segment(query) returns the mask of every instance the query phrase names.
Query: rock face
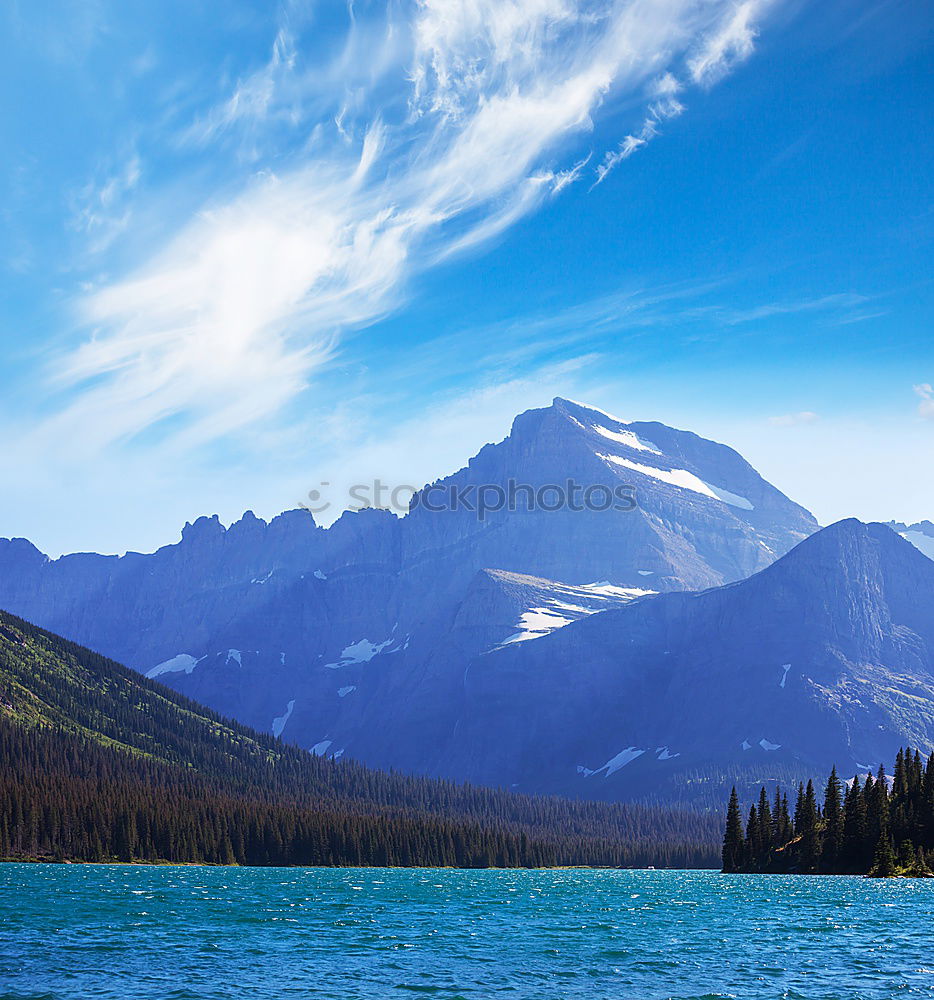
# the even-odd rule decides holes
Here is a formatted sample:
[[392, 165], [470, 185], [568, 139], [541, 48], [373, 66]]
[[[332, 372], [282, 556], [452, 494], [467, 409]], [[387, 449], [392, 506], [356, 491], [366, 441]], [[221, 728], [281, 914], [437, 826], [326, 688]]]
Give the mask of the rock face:
[[551, 406], [519, 415], [505, 441], [483, 448], [466, 468], [424, 489], [404, 519], [377, 509], [345, 514], [326, 531], [305, 511], [289, 511], [267, 523], [249, 514], [226, 530], [214, 516], [186, 526], [180, 542], [149, 555], [130, 553], [120, 558], [78, 553], [51, 562], [25, 540], [0, 541], [0, 607], [120, 660], [222, 712], [322, 753], [354, 755], [375, 764], [431, 773], [493, 773], [452, 749], [475, 719], [464, 711], [480, 661], [505, 662], [579, 621], [647, 595], [715, 587], [744, 579], [773, 562], [817, 529], [813, 517], [764, 480], [734, 450], [658, 423], [627, 423], [580, 404], [557, 398]]
[[686, 771], [718, 761], [733, 770], [800, 764], [823, 769], [835, 764], [845, 773], [890, 759], [906, 742], [928, 753], [934, 744], [934, 564], [884, 525], [845, 520], [814, 535], [773, 565], [746, 581], [699, 593], [672, 593], [636, 600], [625, 607], [595, 615], [535, 641], [498, 649], [472, 660], [467, 670], [458, 733], [437, 768], [444, 773], [484, 783], [517, 785], [567, 793], [613, 795], [673, 782]]

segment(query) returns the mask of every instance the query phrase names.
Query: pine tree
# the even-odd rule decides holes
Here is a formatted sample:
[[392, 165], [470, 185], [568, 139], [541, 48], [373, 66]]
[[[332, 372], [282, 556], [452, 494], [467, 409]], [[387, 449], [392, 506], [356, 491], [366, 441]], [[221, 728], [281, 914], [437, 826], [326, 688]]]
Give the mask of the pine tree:
[[898, 802], [902, 802], [907, 797], [908, 779], [904, 749], [899, 749], [896, 758], [893, 774], [892, 797], [893, 801]]
[[820, 840], [819, 819], [813, 782], [809, 778], [802, 802], [800, 822], [801, 849], [800, 853], [802, 870], [806, 872], [812, 872], [817, 869], [820, 858]]
[[899, 749], [896, 759], [888, 811], [888, 826], [894, 841], [899, 842], [910, 837], [912, 833], [910, 791], [910, 769], [912, 757], [910, 748], [904, 750]]
[[915, 859], [911, 874], [915, 876], [930, 878], [934, 876], [927, 862], [924, 850], [918, 846]]
[[783, 793], [780, 816], [781, 838], [782, 846], [790, 841], [793, 837], [793, 827], [790, 815], [787, 794]]
[[[799, 785], [794, 822], [794, 837], [787, 813], [787, 800], [777, 788], [772, 807], [761, 789], [757, 805], [751, 808], [745, 836], [745, 869], [749, 871], [817, 872], [934, 877], [930, 871], [934, 857], [934, 754], [925, 765], [917, 751], [907, 747], [898, 751], [891, 786], [882, 765], [875, 776], [868, 773], [862, 786], [859, 775], [843, 787], [834, 767], [827, 780], [822, 809], [817, 806], [813, 781]], [[763, 831], [771, 829], [771, 839], [763, 843]], [[782, 839], [782, 828], [788, 828], [788, 838]], [[771, 823], [763, 823], [763, 813], [767, 813]]]
[[760, 791], [758, 810], [758, 822], [759, 826], [757, 839], [758, 843], [757, 867], [761, 871], [767, 870], [770, 858], [773, 832], [772, 827], [772, 815], [765, 787], [763, 786]]
[[921, 791], [921, 809], [920, 822], [922, 834], [921, 839], [928, 844], [934, 844], [934, 752], [929, 757], [924, 772]]
[[784, 834], [782, 812], [782, 795], [780, 787], [776, 785], [772, 813], [772, 821], [771, 842], [773, 849], [777, 849], [783, 846], [785, 842], [783, 839]]
[[868, 844], [876, 844], [883, 833], [889, 835], [888, 799], [887, 782], [884, 767], [880, 765], [875, 780], [868, 774], [863, 794], [867, 804], [867, 838]]
[[760, 829], [756, 806], [752, 805], [749, 811], [746, 828], [746, 836], [744, 848], [744, 870], [755, 872], [759, 870], [759, 859], [761, 854]]
[[899, 869], [909, 869], [913, 867], [916, 859], [916, 849], [910, 840], [905, 839], [901, 841], [898, 852], [897, 861]]
[[803, 821], [805, 806], [805, 791], [803, 782], [799, 782], [796, 803], [794, 812], [793, 827], [795, 836], [800, 836], [803, 832]]
[[727, 818], [722, 851], [722, 871], [730, 873], [739, 871], [744, 862], [744, 833], [737, 792], [734, 785], [731, 792], [727, 813]]
[[871, 868], [868, 874], [874, 877], [889, 877], [895, 874], [896, 866], [896, 861], [892, 845], [887, 832], [883, 831], [879, 838], [875, 851]]
[[841, 858], [844, 834], [843, 832], [844, 818], [841, 800], [841, 789], [835, 766], [831, 772], [825, 791], [823, 813], [824, 825], [821, 866], [823, 871], [832, 873], [837, 871]]
[[867, 827], [866, 818], [866, 805], [860, 780], [857, 774], [847, 791], [844, 807], [844, 840], [841, 870], [853, 873], [865, 872], [870, 861], [866, 856]]

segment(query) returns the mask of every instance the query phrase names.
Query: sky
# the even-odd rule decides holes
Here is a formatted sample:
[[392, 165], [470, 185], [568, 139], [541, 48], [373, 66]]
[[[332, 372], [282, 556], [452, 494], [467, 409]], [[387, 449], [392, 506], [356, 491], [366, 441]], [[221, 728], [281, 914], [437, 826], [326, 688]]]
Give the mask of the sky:
[[562, 394], [634, 420], [658, 420], [731, 444], [768, 479], [827, 523], [849, 515], [868, 520], [934, 520], [934, 345], [932, 339], [934, 16], [928, 3], [777, 0], [448, 0], [340, 3], [178, 0], [146, 5], [109, 0], [8, 0], [0, 10], [0, 444], [3, 454], [0, 536], [25, 536], [47, 552], [147, 550], [176, 540], [184, 522], [216, 511], [227, 524], [248, 508], [268, 518], [328, 482], [338, 510], [347, 485], [373, 481], [418, 485], [459, 469], [485, 442], [503, 439], [515, 414]]

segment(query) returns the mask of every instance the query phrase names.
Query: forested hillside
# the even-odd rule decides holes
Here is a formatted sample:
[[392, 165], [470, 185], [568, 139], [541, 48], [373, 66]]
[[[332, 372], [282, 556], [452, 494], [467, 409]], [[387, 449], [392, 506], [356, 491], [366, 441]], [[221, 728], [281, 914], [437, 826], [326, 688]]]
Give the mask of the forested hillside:
[[661, 809], [518, 796], [506, 792], [374, 771], [352, 762], [321, 759], [223, 718], [107, 659], [0, 611], [0, 856], [7, 859], [152, 860], [255, 864], [517, 866], [590, 864], [597, 865], [714, 866], [719, 819]]
[[903, 748], [898, 753], [891, 782], [881, 766], [875, 778], [868, 773], [863, 783], [858, 775], [843, 786], [833, 768], [825, 787], [822, 804], [818, 800], [812, 780], [799, 786], [792, 818], [787, 797], [777, 788], [772, 804], [763, 787], [757, 804], [751, 806], [744, 826], [735, 788], [729, 802], [722, 857], [724, 872], [753, 872], [932, 876], [930, 865], [934, 862], [934, 753], [925, 763], [918, 752]]

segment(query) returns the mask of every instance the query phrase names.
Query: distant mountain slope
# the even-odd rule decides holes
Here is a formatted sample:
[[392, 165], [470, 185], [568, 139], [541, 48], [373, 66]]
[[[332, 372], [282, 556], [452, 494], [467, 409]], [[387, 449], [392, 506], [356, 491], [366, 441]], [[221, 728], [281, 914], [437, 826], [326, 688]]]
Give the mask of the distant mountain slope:
[[348, 761], [340, 763], [313, 756], [227, 720], [100, 656], [0, 611], [0, 857], [153, 858], [260, 863], [520, 865], [566, 863], [706, 864], [714, 862], [717, 819], [654, 810], [537, 799], [372, 771]]
[[886, 524], [930, 558], [934, 560], [934, 523], [928, 520], [909, 525], [901, 522], [889, 522]]
[[[558, 398], [550, 406], [519, 415], [505, 441], [485, 447], [465, 468], [427, 488], [406, 518], [375, 510], [346, 514], [325, 531], [305, 510], [286, 512], [267, 524], [249, 514], [226, 530], [216, 518], [202, 518], [184, 529], [181, 542], [147, 556], [132, 552], [120, 558], [78, 553], [50, 561], [25, 540], [0, 541], [0, 606], [150, 674], [223, 714], [322, 753], [356, 753], [376, 765], [435, 772], [436, 751], [458, 723], [465, 667], [472, 657], [499, 644], [539, 635], [639, 594], [709, 587], [743, 578], [767, 565], [817, 528], [814, 518], [766, 482], [732, 449], [656, 423], [624, 423], [598, 410]], [[451, 509], [451, 490], [474, 501], [482, 487], [507, 491], [514, 486], [518, 502], [502, 510]], [[615, 490], [634, 489], [636, 509], [598, 509]], [[577, 491], [560, 510], [545, 510], [570, 481]]]
[[534, 641], [510, 645], [474, 658], [467, 669], [457, 731], [437, 765], [438, 772], [479, 782], [610, 798], [670, 789], [673, 798], [697, 770], [717, 766], [724, 773], [748, 772], [751, 781], [836, 763], [844, 772], [878, 764], [907, 742], [929, 753], [934, 742], [934, 563], [884, 525], [843, 521], [812, 536], [773, 565], [745, 581], [699, 593], [658, 595], [586, 618]]

